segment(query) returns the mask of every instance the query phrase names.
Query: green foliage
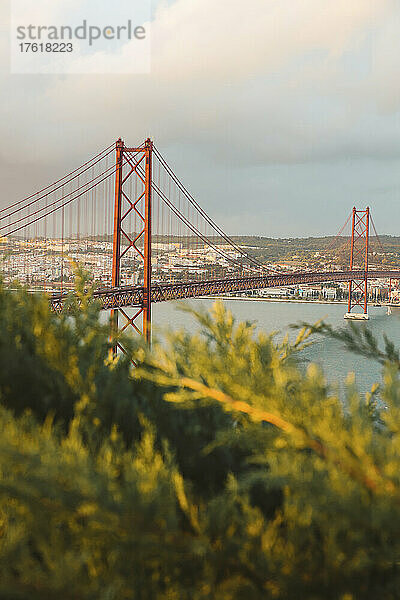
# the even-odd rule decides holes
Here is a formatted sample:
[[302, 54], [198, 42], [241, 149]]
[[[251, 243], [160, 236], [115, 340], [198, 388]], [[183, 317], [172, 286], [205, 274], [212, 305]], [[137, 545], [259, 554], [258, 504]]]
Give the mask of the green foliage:
[[[400, 509], [400, 391], [398, 350], [387, 340], [382, 349], [364, 328], [335, 332], [324, 324], [303, 327], [294, 345], [260, 333], [249, 323], [238, 323], [218, 302], [211, 312], [197, 311], [198, 334], [175, 332], [151, 351], [139, 340], [121, 339], [128, 354], [111, 357], [110, 325], [103, 321], [83, 278], [78, 276], [77, 299], [71, 298], [66, 313], [53, 315], [45, 297], [0, 289], [0, 599], [132, 599], [146, 600], [327, 599], [394, 599], [399, 597]], [[316, 365], [303, 366], [301, 352], [314, 333], [337, 337], [351, 348], [384, 364], [385, 374], [379, 402], [376, 388], [363, 399], [349, 376], [345, 403], [333, 393]]]

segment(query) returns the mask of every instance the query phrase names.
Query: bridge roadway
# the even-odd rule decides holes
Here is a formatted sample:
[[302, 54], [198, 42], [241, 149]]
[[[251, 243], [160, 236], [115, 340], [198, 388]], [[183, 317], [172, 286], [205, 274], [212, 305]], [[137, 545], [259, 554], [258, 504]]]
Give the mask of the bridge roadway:
[[[364, 280], [365, 271], [348, 270], [346, 271], [318, 272], [296, 272], [273, 275], [254, 276], [238, 278], [230, 278], [187, 283], [158, 284], [154, 283], [152, 287], [152, 302], [159, 302], [198, 297], [221, 295], [228, 293], [267, 288], [291, 286], [302, 284], [309, 284], [333, 282], [341, 282], [353, 280]], [[126, 286], [126, 287], [99, 289], [94, 294], [94, 299], [101, 301], [103, 310], [107, 310], [133, 306], [143, 306], [143, 287], [135, 286]], [[368, 279], [389, 278], [400, 279], [400, 271], [386, 270], [368, 270]], [[54, 311], [61, 312], [65, 300], [68, 294], [55, 294], [51, 296], [51, 306]]]

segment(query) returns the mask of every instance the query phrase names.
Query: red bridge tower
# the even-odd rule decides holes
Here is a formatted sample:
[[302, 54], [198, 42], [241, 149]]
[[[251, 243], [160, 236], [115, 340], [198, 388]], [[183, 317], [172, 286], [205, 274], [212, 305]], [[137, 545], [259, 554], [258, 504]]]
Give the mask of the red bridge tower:
[[[121, 332], [131, 326], [139, 333], [143, 334], [146, 340], [150, 343], [151, 335], [151, 229], [152, 218], [151, 214], [152, 200], [152, 161], [153, 143], [149, 138], [142, 146], [135, 148], [127, 148], [121, 138], [116, 143], [115, 201], [114, 208], [113, 256], [112, 271], [112, 287], [120, 287], [121, 260], [131, 248], [138, 256], [143, 263], [144, 280], [143, 285], [143, 302], [131, 318], [122, 308], [115, 309], [111, 312], [115, 328], [118, 329], [120, 313], [125, 320]], [[141, 224], [140, 231], [133, 234], [124, 228], [124, 221], [133, 210], [136, 214]], [[129, 186], [129, 190], [135, 190], [135, 197], [130, 197], [126, 183], [131, 177], [136, 177], [137, 185]], [[142, 329], [140, 329], [138, 320], [142, 315], [143, 321]]]
[[[368, 297], [368, 263], [370, 210], [368, 206], [365, 210], [357, 210], [354, 206], [352, 214], [352, 231], [351, 240], [350, 271], [359, 270], [363, 271], [363, 278], [359, 280], [349, 280], [349, 287], [348, 310], [344, 317], [348, 319], [368, 319], [367, 303]], [[359, 306], [363, 312], [361, 313], [352, 313], [352, 309]]]

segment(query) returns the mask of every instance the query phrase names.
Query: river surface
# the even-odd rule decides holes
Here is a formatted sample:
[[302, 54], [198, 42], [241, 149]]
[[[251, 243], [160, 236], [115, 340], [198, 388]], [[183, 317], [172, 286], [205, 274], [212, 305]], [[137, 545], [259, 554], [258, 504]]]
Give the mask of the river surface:
[[[342, 317], [348, 308], [343, 304], [328, 304], [239, 300], [224, 300], [225, 306], [231, 310], [237, 321], [250, 320], [256, 324], [257, 329], [267, 332], [278, 331], [278, 339], [289, 333], [290, 339], [295, 339], [296, 333], [289, 326], [303, 321], [313, 323], [322, 318], [336, 328], [349, 326]], [[374, 383], [381, 381], [381, 369], [379, 364], [348, 352], [340, 342], [317, 336], [314, 345], [304, 351], [304, 357], [308, 360], [318, 363], [323, 369], [328, 381], [332, 384], [337, 384], [342, 392], [346, 375], [354, 371], [358, 388], [363, 392], [369, 391]], [[180, 303], [168, 303], [153, 304], [153, 321], [158, 337], [162, 336], [162, 330], [166, 328], [178, 329], [183, 328], [192, 333], [199, 328], [193, 316], [179, 309]], [[375, 337], [381, 340], [384, 333], [397, 345], [400, 337], [400, 309], [393, 309], [392, 315], [387, 315], [387, 309], [383, 307], [369, 307], [370, 319], [368, 323], [356, 322], [357, 327], [369, 327]], [[185, 304], [197, 308], [201, 306], [208, 308], [212, 306], [213, 300], [201, 299], [184, 302]]]

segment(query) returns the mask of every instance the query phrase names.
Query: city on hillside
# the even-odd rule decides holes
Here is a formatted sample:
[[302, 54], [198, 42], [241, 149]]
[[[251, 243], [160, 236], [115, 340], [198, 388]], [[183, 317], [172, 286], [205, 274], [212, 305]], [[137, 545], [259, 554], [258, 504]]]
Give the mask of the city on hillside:
[[[74, 265], [83, 266], [96, 289], [111, 287], [112, 259], [113, 246], [110, 237], [91, 237], [59, 239], [25, 239], [10, 237], [1, 239], [2, 269], [4, 280], [9, 285], [16, 281], [34, 290], [42, 290], [52, 293], [71, 290], [74, 284]], [[214, 239], [211, 246], [189, 237], [185, 239], [156, 239], [152, 245], [152, 280], [153, 284], [228, 278], [238, 274], [237, 262], [242, 259], [244, 276], [250, 272], [252, 265], [230, 246]], [[345, 270], [349, 267], [349, 242], [345, 239], [337, 248], [332, 248], [332, 238], [277, 239], [243, 236], [234, 238], [235, 242], [245, 254], [260, 261], [267, 271], [275, 274], [301, 271], [305, 272]], [[313, 284], [294, 287], [277, 287], [246, 291], [242, 295], [255, 298], [337, 301], [343, 301], [347, 298], [348, 282], [339, 283]], [[400, 239], [383, 235], [381, 251], [370, 251], [370, 268], [380, 270], [384, 265], [394, 269], [400, 268]], [[131, 249], [125, 254], [121, 268], [121, 286], [139, 286], [143, 284], [143, 264], [138, 254]], [[377, 303], [387, 301], [389, 297], [394, 302], [400, 301], [398, 282], [382, 278], [371, 282], [369, 292], [371, 300]], [[138, 242], [139, 251], [144, 247]]]

